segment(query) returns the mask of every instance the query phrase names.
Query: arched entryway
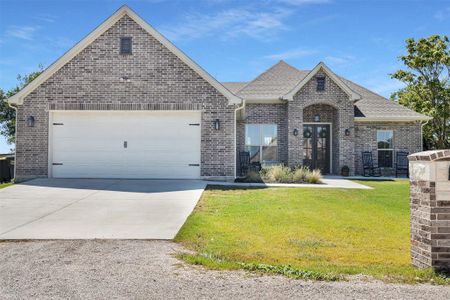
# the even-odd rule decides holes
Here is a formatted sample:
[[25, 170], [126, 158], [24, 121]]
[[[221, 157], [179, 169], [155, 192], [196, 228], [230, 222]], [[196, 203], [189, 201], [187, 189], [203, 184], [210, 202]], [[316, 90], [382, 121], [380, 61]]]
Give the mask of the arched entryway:
[[338, 111], [335, 107], [325, 104], [314, 104], [304, 108], [303, 113], [303, 165], [310, 167], [312, 169], [320, 169], [323, 174], [337, 174], [339, 162], [338, 119], [339, 118]]

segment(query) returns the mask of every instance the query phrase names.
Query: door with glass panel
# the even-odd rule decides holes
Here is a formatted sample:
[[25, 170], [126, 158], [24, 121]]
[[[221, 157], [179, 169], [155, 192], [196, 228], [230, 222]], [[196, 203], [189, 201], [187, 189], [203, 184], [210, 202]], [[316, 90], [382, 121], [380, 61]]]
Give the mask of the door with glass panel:
[[332, 127], [328, 124], [303, 124], [303, 165], [308, 167], [311, 169], [319, 169], [324, 174], [329, 174], [331, 169], [330, 158], [331, 158], [330, 147], [331, 145], [330, 136], [331, 138], [330, 127]]
[[273, 124], [245, 124], [245, 150], [250, 153], [250, 163], [258, 163], [265, 164], [276, 163], [278, 160], [277, 137], [277, 125]]

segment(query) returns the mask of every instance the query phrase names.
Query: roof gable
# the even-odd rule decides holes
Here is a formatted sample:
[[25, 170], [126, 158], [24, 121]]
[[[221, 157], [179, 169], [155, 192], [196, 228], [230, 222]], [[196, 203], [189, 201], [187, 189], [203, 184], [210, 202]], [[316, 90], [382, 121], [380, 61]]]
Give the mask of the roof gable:
[[289, 92], [282, 96], [283, 99], [289, 100], [293, 100], [294, 95], [307, 83], [320, 71], [322, 71], [332, 79], [350, 98], [353, 102], [354, 101], [361, 99], [361, 95], [355, 92], [342, 80], [335, 74], [321, 61], [314, 69], [310, 71], [308, 75], [298, 82]]
[[124, 5], [105, 21], [52, 64], [39, 76], [13, 96], [8, 99], [8, 103], [20, 105], [23, 103], [23, 99], [53, 75], [60, 69], [105, 32], [124, 16], [127, 15], [147, 32], [198, 74], [201, 77], [210, 84], [228, 99], [230, 104], [238, 104], [242, 102], [241, 98], [230, 91], [202, 68], [179, 49], [134, 12], [128, 6]]

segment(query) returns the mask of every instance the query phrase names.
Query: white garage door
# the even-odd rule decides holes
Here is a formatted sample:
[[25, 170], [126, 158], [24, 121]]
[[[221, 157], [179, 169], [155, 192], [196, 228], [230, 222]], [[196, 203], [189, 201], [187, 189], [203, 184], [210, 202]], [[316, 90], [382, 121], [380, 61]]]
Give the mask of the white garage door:
[[200, 112], [140, 112], [51, 112], [50, 125], [50, 176], [58, 178], [200, 178], [200, 153], [201, 131], [200, 123], [201, 117]]

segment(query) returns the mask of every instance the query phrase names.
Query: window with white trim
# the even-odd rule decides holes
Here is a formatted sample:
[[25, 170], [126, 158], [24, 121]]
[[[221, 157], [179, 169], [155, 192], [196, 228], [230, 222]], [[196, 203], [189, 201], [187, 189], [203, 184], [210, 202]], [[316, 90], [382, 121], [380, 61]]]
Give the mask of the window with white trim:
[[277, 139], [277, 125], [273, 124], [245, 124], [245, 148], [250, 154], [250, 162], [270, 163], [277, 162], [278, 158]]
[[393, 167], [394, 150], [393, 139], [393, 130], [377, 130], [377, 139], [378, 161], [378, 167]]

